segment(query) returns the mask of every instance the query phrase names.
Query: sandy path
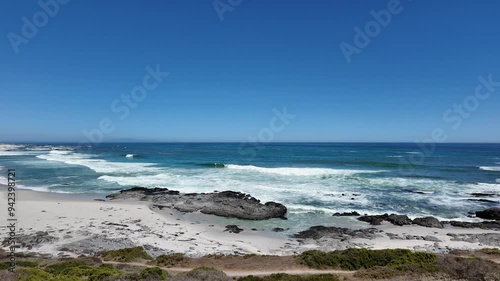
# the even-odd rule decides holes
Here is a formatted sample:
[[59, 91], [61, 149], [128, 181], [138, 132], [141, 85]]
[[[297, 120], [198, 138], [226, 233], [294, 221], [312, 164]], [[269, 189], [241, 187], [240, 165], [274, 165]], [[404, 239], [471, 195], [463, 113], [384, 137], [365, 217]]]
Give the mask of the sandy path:
[[[233, 277], [242, 277], [251, 275], [258, 276], [266, 276], [279, 273], [282, 273], [294, 275], [300, 275], [323, 274], [333, 274], [352, 275], [357, 271], [331, 270], [326, 270], [304, 269], [290, 269], [288, 270], [276, 270], [272, 271], [268, 270], [263, 271], [261, 270], [247, 270], [243, 271], [237, 270], [223, 270], [228, 276]], [[169, 274], [174, 275], [181, 273], [190, 271], [195, 268], [173, 267], [165, 267], [150, 265], [144, 263], [136, 262], [127, 262], [125, 263], [121, 262], [105, 261], [101, 261], [105, 264], [118, 265], [126, 265], [146, 267], [158, 267], [162, 269], [167, 271]]]

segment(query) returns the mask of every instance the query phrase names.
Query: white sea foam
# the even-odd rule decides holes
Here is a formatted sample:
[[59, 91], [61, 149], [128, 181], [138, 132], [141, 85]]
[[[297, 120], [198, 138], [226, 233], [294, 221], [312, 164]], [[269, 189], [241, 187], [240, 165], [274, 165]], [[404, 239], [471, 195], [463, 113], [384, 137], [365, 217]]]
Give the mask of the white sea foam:
[[392, 156], [385, 156], [388, 158], [401, 158], [404, 156], [399, 155], [396, 155]]
[[38, 151], [1, 151], [0, 149], [0, 156], [15, 156], [32, 155], [36, 155], [41, 153]]
[[8, 144], [0, 144], [0, 151], [17, 150], [22, 148], [25, 146], [20, 145]]
[[500, 166], [483, 166], [479, 167], [481, 170], [492, 171], [500, 171]]
[[421, 154], [421, 152], [415, 151], [409, 151], [411, 152], [406, 152], [404, 153], [411, 154]]
[[128, 174], [150, 172], [156, 171], [155, 164], [149, 163], [133, 163], [111, 162], [105, 160], [93, 158], [91, 155], [76, 153], [69, 151], [52, 150], [49, 154], [37, 155], [38, 158], [47, 160], [60, 162], [71, 165], [78, 165], [87, 167], [98, 173], [109, 173]]
[[135, 154], [128, 154], [124, 157], [128, 158], [132, 158], [136, 156]]
[[259, 167], [251, 165], [238, 165], [228, 164], [225, 168], [236, 170], [257, 172], [270, 174], [274, 174], [288, 176], [315, 176], [338, 175], [345, 176], [364, 173], [373, 173], [382, 172], [384, 171], [364, 170], [355, 170], [341, 169], [319, 168], [307, 168], [285, 167], [273, 168]]

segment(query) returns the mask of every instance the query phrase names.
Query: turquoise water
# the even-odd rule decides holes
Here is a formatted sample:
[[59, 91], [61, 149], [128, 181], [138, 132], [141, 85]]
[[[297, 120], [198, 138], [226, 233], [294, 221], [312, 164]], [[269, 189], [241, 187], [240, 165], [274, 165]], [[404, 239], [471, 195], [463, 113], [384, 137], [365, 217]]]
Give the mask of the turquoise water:
[[[188, 192], [204, 192], [232, 190], [248, 193], [263, 201], [275, 201], [283, 203], [289, 208], [291, 223], [302, 224], [316, 224], [332, 218], [332, 213], [348, 211], [373, 214], [392, 212], [411, 215], [431, 215], [446, 219], [466, 218], [468, 212], [499, 205], [498, 203], [469, 201], [473, 192], [500, 194], [500, 144], [438, 144], [432, 152], [427, 153], [414, 144], [361, 144], [345, 143], [323, 144], [262, 144], [254, 146], [247, 144], [225, 144], [177, 143], [173, 144], [104, 144], [94, 147], [80, 147], [70, 144], [26, 144], [0, 152], [1, 182], [5, 182], [6, 169], [16, 168], [18, 182], [21, 186], [35, 190], [70, 193], [95, 193], [106, 194], [134, 186], [159, 187]], [[498, 197], [492, 196], [484, 199], [498, 201]]]

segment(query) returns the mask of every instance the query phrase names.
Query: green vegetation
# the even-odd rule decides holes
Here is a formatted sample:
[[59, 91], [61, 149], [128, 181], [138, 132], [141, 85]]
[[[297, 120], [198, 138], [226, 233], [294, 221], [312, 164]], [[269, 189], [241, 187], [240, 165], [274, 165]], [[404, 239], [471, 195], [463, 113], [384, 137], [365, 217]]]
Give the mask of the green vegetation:
[[485, 254], [490, 255], [500, 256], [500, 250], [497, 248], [486, 248], [478, 250], [478, 252]]
[[178, 253], [174, 253], [174, 254], [165, 255], [161, 255], [156, 258], [152, 263], [158, 266], [167, 267], [171, 267], [175, 266], [179, 264], [185, 260], [185, 256], [182, 254]]
[[28, 268], [20, 269], [21, 275], [20, 281], [36, 281], [40, 280], [49, 281], [79, 281], [83, 280], [94, 281], [104, 281], [113, 276], [118, 276], [122, 274], [121, 271], [109, 265], [91, 266], [80, 260], [68, 260], [50, 265], [42, 269]]
[[409, 266], [420, 268], [430, 271], [435, 270], [436, 260], [436, 255], [431, 253], [413, 252], [409, 250], [399, 249], [379, 250], [357, 249], [349, 249], [344, 251], [324, 252], [315, 250], [311, 251], [307, 251], [298, 256], [299, 262], [312, 268], [319, 269], [324, 269], [331, 268], [335, 269], [354, 270], [372, 268], [378, 266], [386, 266], [394, 268]]
[[142, 247], [136, 247], [134, 248], [127, 248], [116, 250], [105, 251], [101, 253], [102, 258], [106, 261], [128, 262], [146, 260], [152, 260], [152, 257], [148, 255]]
[[140, 278], [146, 280], [153, 280], [151, 279], [158, 280], [166, 280], [167, 278], [167, 273], [163, 270], [157, 267], [153, 268], [147, 268], [141, 271], [139, 275]]
[[310, 275], [302, 276], [297, 275], [279, 274], [271, 274], [273, 275], [262, 277], [250, 276], [237, 279], [240, 281], [341, 281], [337, 276], [329, 274]]
[[[17, 261], [16, 263], [16, 267], [27, 267], [31, 268], [39, 266], [38, 265], [38, 263], [30, 261]], [[10, 262], [0, 262], [0, 270], [7, 270], [9, 267], [10, 269]]]
[[179, 274], [171, 279], [177, 281], [232, 281], [233, 279], [229, 277], [223, 272], [213, 268], [205, 267], [199, 267], [188, 272]]

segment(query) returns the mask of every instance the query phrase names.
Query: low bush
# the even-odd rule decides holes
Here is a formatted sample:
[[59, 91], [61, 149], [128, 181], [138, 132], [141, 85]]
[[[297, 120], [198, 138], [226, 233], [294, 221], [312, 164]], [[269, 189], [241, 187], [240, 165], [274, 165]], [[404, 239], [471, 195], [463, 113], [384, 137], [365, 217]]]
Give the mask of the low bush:
[[147, 268], [143, 270], [139, 273], [139, 276], [141, 280], [166, 280], [167, 278], [167, 273], [163, 270], [157, 267], [153, 267], [155, 268]]
[[375, 250], [360, 249], [349, 249], [344, 251], [324, 252], [315, 250], [311, 251], [307, 251], [298, 256], [299, 262], [312, 268], [320, 269], [333, 268], [348, 270], [355, 270], [371, 268], [378, 266], [388, 266], [394, 268], [407, 265], [417, 267], [429, 271], [435, 270], [436, 260], [436, 255], [431, 253], [413, 252], [409, 250], [399, 249]]
[[181, 263], [185, 260], [185, 256], [182, 254], [178, 253], [174, 253], [174, 254], [165, 255], [161, 255], [156, 258], [153, 263], [156, 265], [164, 267], [172, 267], [177, 265]]
[[103, 251], [101, 254], [102, 258], [106, 261], [128, 262], [144, 260], [152, 260], [152, 257], [147, 254], [145, 250], [141, 247], [136, 247], [132, 248], [127, 248], [115, 250]]

